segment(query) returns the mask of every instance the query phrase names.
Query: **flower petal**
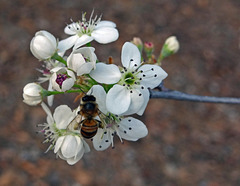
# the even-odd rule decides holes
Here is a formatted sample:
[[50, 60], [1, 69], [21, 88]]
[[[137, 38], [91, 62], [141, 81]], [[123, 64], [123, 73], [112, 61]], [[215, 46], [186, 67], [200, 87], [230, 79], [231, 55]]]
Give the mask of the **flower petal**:
[[65, 80], [64, 80], [62, 84], [62, 91], [64, 92], [71, 89], [73, 87], [74, 83], [75, 82], [73, 78], [69, 78]]
[[93, 31], [91, 35], [96, 41], [102, 44], [104, 44], [112, 42], [117, 40], [119, 36], [118, 30], [112, 27], [99, 27], [99, 28]]
[[93, 138], [93, 145], [96, 150], [101, 151], [102, 151], [106, 149], [110, 146], [111, 142], [111, 135], [109, 130], [106, 130], [99, 128], [96, 135]]
[[127, 111], [120, 115], [129, 115], [137, 113], [141, 108], [144, 103], [144, 101], [145, 101], [143, 96], [140, 90], [138, 89], [132, 89], [130, 94], [131, 100], [130, 106], [129, 107]]
[[156, 65], [152, 65], [146, 64], [147, 65], [142, 65], [138, 70], [138, 71], [142, 71], [144, 73], [139, 73], [138, 77], [142, 78], [141, 82], [139, 83], [141, 84], [148, 88], [150, 88], [152, 89], [159, 85], [162, 81], [164, 79], [167, 77], [167, 73], [160, 67]]
[[67, 59], [67, 64], [68, 68], [72, 69], [73, 71], [77, 72], [77, 71], [85, 62], [85, 60], [81, 53], [71, 53], [71, 54]]
[[[51, 107], [53, 105], [54, 95], [51, 95], [47, 97], [47, 101], [49, 106]], [[48, 91], [53, 91], [52, 83], [49, 79]]]
[[114, 22], [110, 21], [102, 20], [104, 21], [100, 21], [97, 25], [96, 27], [95, 25], [95, 29], [97, 29], [101, 27], [114, 27], [112, 28], [116, 27], [116, 24]]
[[79, 37], [78, 35], [75, 35], [71, 36], [63, 40], [59, 41], [58, 46], [59, 52], [62, 52], [67, 50], [71, 48], [77, 41]]
[[54, 120], [52, 114], [50, 110], [44, 102], [42, 102], [41, 105], [44, 111], [46, 112], [47, 116], [48, 120], [47, 118], [48, 122], [47, 120], [48, 124], [53, 124], [54, 122]]
[[65, 136], [62, 136], [58, 138], [55, 145], [54, 149], [54, 153], [57, 153], [62, 145], [63, 142], [65, 138]]
[[89, 74], [94, 67], [94, 63], [92, 62], [87, 62], [85, 63], [81, 66], [82, 67], [77, 70], [77, 75], [80, 76], [84, 74]]
[[70, 135], [66, 135], [68, 136], [65, 136], [64, 142], [62, 144], [61, 149], [62, 155], [66, 158], [70, 158], [74, 157], [76, 153], [76, 149], [79, 148], [78, 146], [80, 145], [80, 149], [83, 145], [82, 143], [78, 144], [74, 136]]
[[78, 23], [70, 23], [72, 24], [68, 24], [64, 29], [64, 32], [69, 35], [73, 35], [77, 33], [77, 28], [79, 28], [79, 27]]
[[90, 76], [98, 82], [100, 83], [111, 84], [117, 83], [120, 79], [121, 78], [121, 74], [119, 69], [116, 65], [112, 64], [98, 63], [96, 65], [96, 69], [91, 71]]
[[116, 84], [111, 88], [107, 94], [106, 101], [106, 106], [108, 111], [114, 114], [116, 114], [118, 115], [123, 113], [127, 111], [129, 108], [131, 101], [131, 99], [130, 92], [123, 86]]
[[129, 140], [131, 141], [135, 141], [146, 136], [148, 133], [148, 131], [144, 123], [139, 120], [132, 117], [126, 117], [128, 118], [124, 118], [119, 124], [119, 133], [123, 139]]
[[135, 69], [140, 65], [141, 61], [141, 55], [138, 48], [133, 44], [129, 42], [125, 42], [122, 48], [121, 58], [122, 62], [122, 65], [127, 68], [130, 69], [128, 68], [132, 69], [131, 68]]
[[106, 93], [103, 87], [99, 85], [96, 85], [92, 86], [92, 87], [87, 94], [92, 95], [96, 98], [96, 103], [98, 104], [99, 110], [105, 114], [108, 112], [106, 106]]
[[66, 105], [61, 105], [57, 107], [54, 112], [53, 117], [56, 123], [56, 127], [59, 129], [66, 129], [69, 124], [73, 119], [75, 117], [74, 114], [70, 108]]
[[89, 36], [85, 34], [86, 35], [81, 35], [83, 36], [79, 37], [75, 44], [73, 48], [73, 50], [75, 50], [84, 45], [92, 41], [93, 39], [93, 37]]
[[148, 89], [143, 86], [142, 86], [140, 90], [143, 96], [144, 100], [144, 102], [141, 107], [138, 111], [137, 113], [138, 115], [142, 115], [144, 112], [147, 106], [149, 100], [150, 94]]

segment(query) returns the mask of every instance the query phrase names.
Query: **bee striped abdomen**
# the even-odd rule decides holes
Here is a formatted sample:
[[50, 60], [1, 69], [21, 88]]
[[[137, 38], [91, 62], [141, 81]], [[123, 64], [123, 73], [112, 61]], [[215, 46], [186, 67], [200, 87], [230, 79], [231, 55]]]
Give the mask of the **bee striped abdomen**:
[[97, 132], [99, 126], [99, 122], [96, 120], [90, 119], [86, 119], [82, 121], [81, 132], [82, 136], [85, 138], [91, 138], [95, 136]]

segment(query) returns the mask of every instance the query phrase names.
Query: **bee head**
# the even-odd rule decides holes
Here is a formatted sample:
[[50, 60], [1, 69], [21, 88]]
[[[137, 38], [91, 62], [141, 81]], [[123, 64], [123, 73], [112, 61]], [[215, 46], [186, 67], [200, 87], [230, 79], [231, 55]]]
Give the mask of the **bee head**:
[[82, 97], [82, 101], [85, 102], [89, 102], [89, 101], [93, 102], [97, 100], [96, 99], [93, 95], [84, 95], [86, 96]]

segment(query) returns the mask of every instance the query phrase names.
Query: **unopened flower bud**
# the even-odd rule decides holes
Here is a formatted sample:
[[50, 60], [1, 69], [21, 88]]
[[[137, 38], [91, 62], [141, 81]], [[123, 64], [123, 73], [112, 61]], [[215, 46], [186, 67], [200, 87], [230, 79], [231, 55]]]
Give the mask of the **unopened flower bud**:
[[171, 37], [167, 38], [162, 48], [161, 53], [158, 60], [159, 62], [163, 59], [177, 52], [178, 51], [180, 46], [179, 47], [179, 43], [175, 36], [169, 36]]
[[168, 38], [167, 39], [165, 42], [165, 45], [167, 45], [167, 47], [171, 52], [176, 53], [179, 49], [180, 45], [179, 47], [179, 43], [176, 37], [177, 36], [171, 36]]
[[23, 102], [31, 106], [37, 105], [38, 104], [42, 102], [42, 97], [41, 93], [43, 90], [43, 89], [39, 84], [35, 83], [29, 83], [24, 87], [23, 92], [23, 98], [24, 98]]
[[32, 53], [37, 59], [41, 60], [45, 60], [50, 58], [54, 55], [57, 50], [57, 41], [55, 37], [50, 33], [46, 31], [39, 31], [38, 33], [37, 31], [30, 44], [30, 49]]
[[142, 52], [143, 46], [142, 40], [138, 37], [134, 37], [132, 41], [133, 44], [137, 46], [140, 52]]
[[144, 50], [146, 54], [148, 59], [152, 58], [152, 56], [154, 49], [154, 44], [151, 42], [145, 42], [144, 45]]

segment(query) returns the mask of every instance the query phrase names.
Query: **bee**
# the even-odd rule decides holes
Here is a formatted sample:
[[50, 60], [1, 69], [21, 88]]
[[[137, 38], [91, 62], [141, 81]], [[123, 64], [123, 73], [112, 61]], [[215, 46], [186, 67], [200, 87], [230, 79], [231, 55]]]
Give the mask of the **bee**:
[[[103, 128], [101, 121], [100, 121], [94, 118], [100, 114], [100, 110], [98, 109], [98, 105], [96, 102], [96, 98], [92, 95], [86, 95], [82, 97], [80, 104], [80, 110], [77, 115], [76, 118], [72, 121], [76, 123], [75, 124], [74, 129], [80, 129], [81, 135], [85, 138], [89, 139], [95, 136], [99, 127], [102, 128]], [[83, 120], [81, 119], [84, 118]]]

